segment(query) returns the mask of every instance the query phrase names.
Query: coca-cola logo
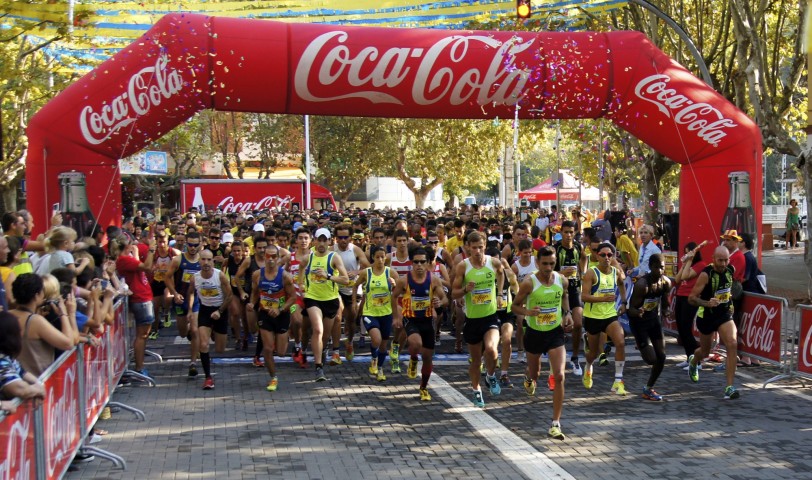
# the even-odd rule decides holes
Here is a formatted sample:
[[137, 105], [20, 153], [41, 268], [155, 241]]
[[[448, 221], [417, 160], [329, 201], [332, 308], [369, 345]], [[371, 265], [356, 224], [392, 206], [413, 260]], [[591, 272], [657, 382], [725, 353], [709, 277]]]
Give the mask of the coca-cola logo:
[[251, 201], [247, 201], [243, 202], [235, 200], [233, 196], [228, 196], [222, 199], [217, 206], [223, 213], [238, 212], [244, 212], [274, 208], [289, 208], [294, 200], [293, 196], [287, 196], [283, 197], [275, 195], [269, 195], [255, 202]]
[[74, 360], [74, 365], [65, 369], [63, 383], [60, 387], [54, 382], [47, 385], [45, 404], [46, 409], [45, 416], [45, 437], [47, 456], [47, 473], [49, 478], [54, 478], [56, 469], [69, 460], [72, 455], [72, 446], [78, 435], [76, 423], [80, 417], [78, 410], [78, 400], [76, 394], [76, 383], [77, 365]]
[[802, 327], [800, 333], [804, 337], [800, 345], [801, 351], [800, 353], [801, 357], [801, 363], [805, 371], [809, 372], [812, 367], [812, 323], [808, 318], [801, 322]]
[[0, 479], [18, 480], [25, 480], [30, 478], [32, 466], [33, 452], [29, 453], [27, 450], [28, 444], [27, 440], [30, 434], [32, 423], [32, 414], [27, 412], [17, 418], [11, 426], [6, 435], [6, 447], [5, 452], [6, 456], [0, 464]]
[[100, 108], [95, 109], [91, 106], [85, 106], [81, 112], [79, 122], [82, 135], [87, 142], [94, 145], [102, 143], [119, 130], [136, 121], [138, 117], [147, 114], [152, 107], [156, 107], [182, 90], [183, 80], [178, 70], [168, 70], [169, 59], [165, 55], [159, 57], [154, 66], [143, 68], [129, 79], [127, 91], [117, 96], [109, 103], [104, 103]]
[[747, 311], [743, 312], [741, 321], [743, 346], [755, 351], [763, 353], [771, 353], [777, 344], [776, 339], [776, 331], [778, 327], [774, 324], [774, 320], [778, 315], [780, 311], [780, 307], [769, 307], [763, 304], [756, 304], [752, 311]]
[[673, 118], [675, 123], [681, 125], [687, 125], [687, 130], [696, 134], [702, 140], [715, 147], [719, 145], [722, 140], [727, 134], [724, 130], [738, 125], [724, 116], [716, 107], [704, 102], [697, 102], [667, 86], [671, 79], [668, 75], [660, 74], [654, 74], [643, 79], [635, 86], [635, 93], [640, 99], [653, 104], [668, 118]]
[[[294, 81], [295, 93], [304, 100], [312, 102], [324, 102], [361, 97], [373, 103], [405, 104], [403, 100], [382, 90], [393, 89], [409, 79], [411, 83], [411, 100], [418, 105], [429, 105], [440, 102], [459, 106], [473, 98], [478, 105], [494, 104], [515, 105], [521, 96], [528, 78], [528, 72], [515, 66], [515, 56], [530, 48], [535, 39], [524, 42], [518, 36], [505, 41], [482, 35], [456, 35], [440, 39], [428, 48], [394, 47], [381, 51], [375, 46], [355, 47], [347, 44], [350, 35], [344, 31], [331, 31], [315, 38], [305, 49], [296, 67]], [[483, 53], [477, 44], [483, 45], [493, 53], [485, 71], [477, 67], [462, 70], [451, 67]], [[319, 87], [327, 87], [337, 83], [342, 88], [349, 88], [351, 92], [328, 96], [321, 96], [313, 91]], [[414, 59], [420, 59], [416, 66]]]

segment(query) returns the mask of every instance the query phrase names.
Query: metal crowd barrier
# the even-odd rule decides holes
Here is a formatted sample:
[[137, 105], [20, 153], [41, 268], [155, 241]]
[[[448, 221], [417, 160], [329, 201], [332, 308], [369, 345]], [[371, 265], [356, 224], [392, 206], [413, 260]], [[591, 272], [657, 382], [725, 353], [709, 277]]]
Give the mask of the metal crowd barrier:
[[126, 297], [116, 302], [114, 321], [100, 338], [100, 344], [95, 348], [83, 344], [65, 353], [39, 377], [45, 387], [45, 398], [41, 401], [28, 400], [24, 401], [16, 400], [17, 411], [0, 419], [0, 447], [0, 479], [29, 479], [46, 480], [62, 478], [74, 457], [79, 451], [112, 461], [118, 467], [126, 470], [126, 462], [119, 456], [101, 449], [85, 445], [89, 432], [100, 416], [105, 406], [116, 406], [134, 413], [139, 420], [146, 420], [142, 411], [110, 400], [122, 376], [131, 372], [127, 370], [130, 338]]
[[793, 348], [793, 354], [790, 364], [789, 375], [794, 378], [798, 378], [805, 384], [804, 379], [808, 380], [812, 380], [812, 306], [808, 305], [799, 305], [795, 308], [794, 313], [797, 336], [789, 343], [788, 348]]

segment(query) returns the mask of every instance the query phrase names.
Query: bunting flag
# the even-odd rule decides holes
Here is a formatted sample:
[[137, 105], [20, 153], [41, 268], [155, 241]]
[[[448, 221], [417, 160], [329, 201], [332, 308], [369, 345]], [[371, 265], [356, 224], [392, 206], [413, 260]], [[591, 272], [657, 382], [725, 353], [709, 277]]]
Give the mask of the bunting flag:
[[[42, 51], [68, 69], [84, 72], [113, 55], [151, 28], [161, 17], [169, 13], [197, 13], [221, 17], [263, 19], [287, 22], [410, 28], [464, 29], [471, 22], [499, 21], [509, 31], [516, 22], [516, 0], [459, 0], [418, 3], [413, 0], [393, 0], [385, 2], [366, 0], [296, 0], [283, 2], [273, 1], [168, 1], [158, 0], [138, 2], [88, 0], [81, 3], [63, 0], [58, 2], [34, 3], [12, 1], [6, 4], [7, 13], [0, 21], [0, 28], [7, 29], [37, 24], [32, 33], [36, 41], [45, 42], [60, 34], [56, 25], [67, 23], [72, 17], [72, 28], [66, 39], [48, 44]], [[577, 29], [587, 18], [627, 6], [627, 0], [534, 0], [532, 4], [533, 18], [547, 20], [568, 29]]]

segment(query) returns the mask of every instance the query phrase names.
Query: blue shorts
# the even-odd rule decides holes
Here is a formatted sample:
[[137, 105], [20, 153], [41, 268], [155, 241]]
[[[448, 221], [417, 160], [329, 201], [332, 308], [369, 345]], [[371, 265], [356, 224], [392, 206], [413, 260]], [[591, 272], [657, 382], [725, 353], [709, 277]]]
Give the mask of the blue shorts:
[[129, 308], [134, 317], [136, 325], [151, 325], [154, 321], [154, 310], [152, 301], [147, 302], [134, 303], [129, 303]]
[[378, 316], [363, 315], [362, 317], [366, 330], [370, 331], [373, 329], [380, 329], [382, 340], [387, 340], [390, 338], [392, 330], [392, 315]]
[[[187, 316], [189, 312], [188, 309], [188, 304], [186, 300], [181, 304], [175, 304], [175, 311], [177, 316]], [[196, 296], [192, 308], [192, 312], [197, 314], [200, 310], [200, 306], [199, 297]]]

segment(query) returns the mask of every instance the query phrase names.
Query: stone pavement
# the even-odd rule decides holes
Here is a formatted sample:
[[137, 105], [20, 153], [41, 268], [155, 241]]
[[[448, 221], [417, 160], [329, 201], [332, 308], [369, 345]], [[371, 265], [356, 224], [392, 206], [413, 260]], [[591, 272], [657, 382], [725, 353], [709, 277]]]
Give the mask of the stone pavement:
[[[812, 458], [807, 454], [812, 440], [812, 424], [808, 421], [812, 394], [797, 381], [780, 381], [762, 389], [761, 384], [776, 373], [766, 367], [740, 369], [736, 380], [743, 396], [736, 400], [723, 400], [724, 374], [703, 370], [698, 384], [691, 383], [686, 372], [674, 364], [685, 359], [681, 348], [669, 338], [669, 360], [656, 388], [667, 401], [647, 402], [638, 396], [649, 371], [631, 344], [624, 377], [630, 395], [620, 398], [610, 393], [613, 366], [595, 367], [595, 386], [588, 392], [569, 371], [562, 427], [568, 438], [562, 442], [546, 438], [552, 406], [550, 393], [542, 381], [534, 398], [528, 397], [521, 386], [522, 365], [510, 366], [515, 387], [495, 397], [486, 392], [486, 409], [475, 409], [468, 401], [467, 363], [462, 356], [440, 362], [431, 381], [432, 403], [418, 401], [418, 381], [394, 373], [382, 384], [367, 375], [368, 355], [358, 355], [353, 363], [327, 368], [328, 382], [314, 383], [312, 369], [303, 370], [288, 361], [279, 367], [280, 391], [266, 392], [267, 372], [250, 365], [242, 352], [225, 352], [233, 361], [214, 365], [216, 389], [201, 391], [202, 377], [187, 381], [183, 346], [172, 344], [169, 335], [149, 343], [151, 349], [168, 354], [166, 363], [148, 365], [157, 387], [133, 386], [118, 388], [113, 399], [145, 410], [147, 421], [139, 422], [123, 410], [98, 426], [110, 431], [97, 446], [122, 456], [129, 465], [125, 472], [98, 458], [66, 477], [73, 479], [233, 479], [282, 478], [289, 479], [432, 478], [447, 480], [461, 478], [530, 478], [625, 479], [629, 478], [812, 479]], [[452, 342], [445, 340], [439, 350], [448, 354]]]
[[804, 303], [809, 304], [808, 286], [810, 285], [810, 278], [804, 262], [804, 250], [802, 242], [802, 247], [794, 249], [777, 249], [763, 252], [761, 269], [767, 277], [768, 294], [786, 298], [790, 307], [794, 307], [797, 303]]

